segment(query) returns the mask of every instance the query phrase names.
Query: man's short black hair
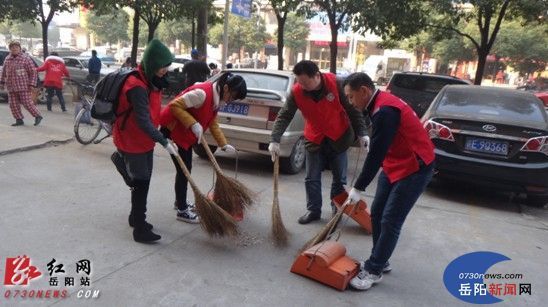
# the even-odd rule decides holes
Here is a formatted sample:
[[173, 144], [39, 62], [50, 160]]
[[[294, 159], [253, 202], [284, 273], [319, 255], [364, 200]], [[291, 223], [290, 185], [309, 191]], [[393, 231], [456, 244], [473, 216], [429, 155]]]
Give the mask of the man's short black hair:
[[371, 90], [375, 90], [375, 86], [373, 82], [369, 76], [365, 73], [361, 72], [357, 72], [349, 75], [345, 80], [343, 84], [343, 88], [344, 87], [348, 85], [352, 90], [358, 90], [361, 86], [365, 86], [371, 89]]
[[306, 74], [309, 77], [314, 77], [319, 71], [319, 67], [313, 62], [309, 60], [302, 60], [295, 65], [293, 69], [293, 73], [298, 76]]
[[92, 50], [91, 53], [92, 55], [96, 56], [97, 55], [97, 51], [96, 50]]

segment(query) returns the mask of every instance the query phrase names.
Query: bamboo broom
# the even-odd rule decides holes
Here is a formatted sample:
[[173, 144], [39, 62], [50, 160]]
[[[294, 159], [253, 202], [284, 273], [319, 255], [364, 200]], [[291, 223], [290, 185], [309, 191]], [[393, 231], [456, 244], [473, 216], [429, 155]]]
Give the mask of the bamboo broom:
[[274, 242], [277, 246], [286, 246], [288, 242], [288, 232], [284, 225], [281, 215], [278, 196], [278, 188], [279, 166], [279, 158], [276, 154], [274, 165], [274, 174], [273, 179], [274, 183], [273, 192], [273, 197], [272, 214], [271, 212], [272, 220], [272, 235]]
[[209, 147], [207, 142], [202, 135], [201, 142], [214, 168], [217, 175], [217, 179], [215, 183], [213, 201], [230, 214], [238, 214], [243, 213], [246, 208], [251, 206], [254, 198], [251, 191], [240, 182], [233, 178], [225, 176]]
[[209, 236], [213, 236], [238, 235], [238, 227], [236, 222], [230, 214], [229, 214], [219, 206], [212, 200], [208, 199], [205, 195], [201, 193], [193, 179], [192, 179], [189, 171], [179, 155], [174, 155], [179, 165], [191, 186], [194, 193], [195, 199], [196, 209], [200, 219], [201, 226]]
[[302, 247], [300, 251], [304, 251], [317, 244], [321, 242], [326, 240], [335, 230], [342, 217], [344, 211], [346, 207], [349, 203], [348, 199], [338, 210], [336, 214], [331, 219], [317, 234]]

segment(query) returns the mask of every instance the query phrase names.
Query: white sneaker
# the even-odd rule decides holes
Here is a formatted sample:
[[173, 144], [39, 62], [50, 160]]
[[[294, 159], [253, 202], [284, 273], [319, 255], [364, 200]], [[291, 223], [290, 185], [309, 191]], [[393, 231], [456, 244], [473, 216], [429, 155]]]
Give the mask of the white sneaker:
[[[187, 208], [193, 211], [194, 212], [196, 212], [196, 209], [195, 204], [189, 201], [187, 201]], [[175, 210], [178, 210], [178, 205], [176, 201], [175, 200], [174, 205], [173, 209]]]
[[357, 276], [350, 280], [350, 286], [357, 290], [366, 290], [370, 288], [376, 283], [380, 282], [382, 279], [382, 274], [380, 275], [372, 274], [365, 270], [362, 262], [361, 261], [360, 266], [360, 271]]
[[200, 220], [197, 214], [189, 208], [185, 209], [187, 210], [181, 211], [177, 210], [177, 220], [180, 220], [189, 223], [196, 224], [200, 222]]

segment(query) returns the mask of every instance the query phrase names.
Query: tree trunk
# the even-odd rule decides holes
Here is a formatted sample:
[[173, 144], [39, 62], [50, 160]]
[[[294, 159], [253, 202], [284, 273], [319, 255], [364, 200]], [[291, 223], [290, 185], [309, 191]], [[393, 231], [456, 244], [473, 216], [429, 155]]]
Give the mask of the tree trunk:
[[192, 17], [192, 25], [191, 42], [191, 47], [193, 50], [196, 46], [196, 16], [195, 12], [193, 12]]
[[284, 41], [283, 34], [284, 36], [285, 19], [279, 19], [278, 22], [277, 46], [278, 58], [278, 70], [283, 70], [284, 58], [283, 51], [284, 45]]
[[335, 24], [334, 24], [330, 22], [331, 33], [330, 52], [330, 72], [334, 74], [336, 74], [337, 59], [337, 54], [338, 48], [337, 44], [338, 34], [338, 30]]
[[475, 75], [474, 82], [475, 85], [481, 85], [482, 80], [486, 64], [486, 60], [488, 53], [489, 52], [484, 49], [486, 49], [483, 45], [481, 49], [477, 50], [478, 56], [478, 62]]
[[148, 35], [147, 42], [149, 42], [154, 38], [154, 34], [157, 28], [158, 28], [159, 22], [151, 22], [151, 24], [148, 24]]
[[137, 66], [137, 55], [139, 36], [139, 25], [140, 13], [138, 9], [138, 2], [137, 5], [134, 9], [133, 27], [132, 40], [131, 60], [133, 67]]
[[206, 59], [207, 57], [207, 30], [208, 14], [208, 10], [205, 6], [198, 9], [197, 24], [197, 48]]
[[41, 22], [42, 31], [43, 49], [43, 57], [44, 61], [45, 59], [49, 54], [48, 47], [48, 23], [44, 22]]

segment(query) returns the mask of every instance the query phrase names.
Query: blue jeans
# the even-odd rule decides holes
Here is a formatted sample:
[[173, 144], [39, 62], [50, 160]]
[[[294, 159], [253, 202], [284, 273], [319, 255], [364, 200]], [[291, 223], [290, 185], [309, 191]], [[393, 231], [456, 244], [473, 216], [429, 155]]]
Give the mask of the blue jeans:
[[345, 191], [343, 185], [346, 185], [347, 159], [347, 152], [338, 153], [331, 148], [331, 146], [326, 143], [322, 143], [319, 150], [312, 152], [306, 150], [306, 175], [305, 182], [307, 205], [307, 210], [319, 215], [321, 214], [322, 202], [321, 176], [325, 166], [329, 164], [333, 176], [330, 195], [331, 199], [335, 196]]
[[374, 200], [371, 207], [371, 213], [373, 232], [373, 246], [371, 255], [365, 263], [365, 269], [371, 273], [379, 275], [392, 254], [396, 246], [402, 226], [409, 212], [432, 178], [434, 169], [434, 162], [429, 165], [424, 166], [415, 173], [408, 176], [392, 184], [389, 181], [385, 173], [381, 172], [379, 176], [377, 189]]
[[66, 111], [64, 97], [61, 89], [59, 89], [52, 87], [46, 87], [47, 95], [47, 108], [50, 112], [52, 108], [52, 99], [55, 94], [58, 98], [61, 106], [61, 110]]

